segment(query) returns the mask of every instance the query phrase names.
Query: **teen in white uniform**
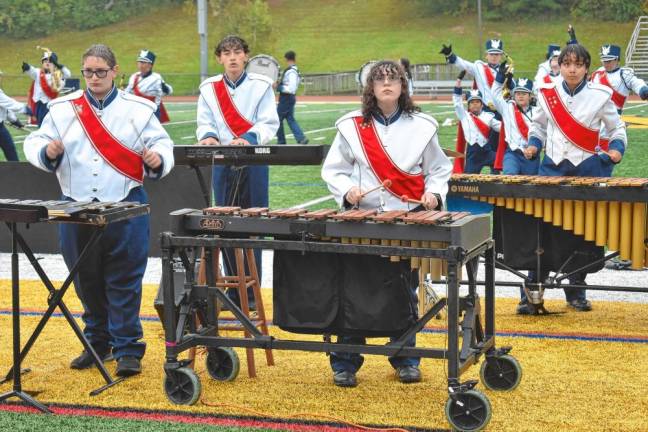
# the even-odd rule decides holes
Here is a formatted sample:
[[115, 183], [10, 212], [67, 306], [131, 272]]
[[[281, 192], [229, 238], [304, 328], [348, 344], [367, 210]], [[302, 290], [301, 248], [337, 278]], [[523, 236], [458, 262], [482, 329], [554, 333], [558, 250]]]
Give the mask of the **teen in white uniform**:
[[[424, 207], [430, 209], [441, 208], [445, 201], [452, 165], [439, 146], [437, 122], [414, 105], [409, 96], [407, 80], [403, 70], [396, 62], [382, 61], [372, 67], [363, 94], [363, 109], [346, 114], [336, 122], [337, 134], [322, 168], [322, 176], [339, 205], [343, 207], [357, 206], [361, 209], [396, 210], [407, 210], [413, 206], [401, 200], [402, 196], [422, 201]], [[350, 387], [357, 385], [356, 374], [364, 359], [358, 354], [332, 352], [330, 361], [334, 374], [334, 383], [339, 386]], [[407, 357], [389, 358], [400, 381], [406, 383], [420, 381], [419, 358]], [[410, 285], [414, 304], [416, 300], [415, 290], [418, 283], [418, 277], [412, 277], [409, 266], [402, 277], [414, 283]], [[337, 338], [339, 343], [364, 343], [364, 337], [341, 335]], [[392, 181], [383, 194], [377, 190], [362, 197], [363, 192], [374, 189], [387, 180]], [[415, 342], [413, 337], [408, 344], [413, 346]]]
[[48, 111], [48, 103], [57, 97], [65, 85], [65, 79], [70, 78], [71, 74], [70, 70], [65, 66], [58, 62], [58, 56], [53, 52], [45, 51], [41, 59], [42, 68], [37, 68], [25, 62], [22, 65], [22, 69], [33, 81], [32, 86], [29, 92], [29, 102], [32, 104], [31, 109], [36, 119], [36, 123], [40, 126], [44, 118]]
[[[174, 164], [171, 139], [154, 115], [155, 105], [147, 100], [118, 90], [113, 83], [119, 69], [113, 52], [104, 45], [92, 45], [83, 56], [83, 72], [88, 90], [75, 92], [53, 101], [40, 129], [29, 135], [25, 140], [24, 149], [27, 160], [40, 169], [56, 174], [65, 200], [75, 201], [129, 201], [148, 202], [142, 183], [145, 175], [156, 180], [169, 173]], [[149, 215], [144, 215], [108, 225], [97, 245], [92, 251], [75, 281], [75, 288], [84, 308], [85, 334], [100, 358], [106, 360], [114, 357], [118, 360], [116, 375], [125, 376], [139, 373], [146, 345], [141, 339], [143, 335], [139, 316], [142, 292], [142, 280], [147, 262], [149, 238]], [[91, 228], [74, 224], [60, 224], [59, 231], [62, 252], [68, 268], [75, 262], [91, 234]], [[85, 351], [71, 362], [72, 369], [84, 369], [93, 366], [92, 356]]]
[[[18, 157], [13, 139], [6, 127], [4, 123], [7, 122], [17, 127], [22, 127], [23, 125], [17, 117], [16, 112], [28, 114], [29, 111], [26, 104], [19, 102], [8, 96], [0, 88], [0, 147], [2, 150], [7, 161], [18, 161]], [[0, 79], [2, 76], [2, 71], [0, 71]]]
[[[279, 126], [279, 121], [271, 79], [263, 75], [245, 72], [245, 65], [249, 58], [249, 47], [243, 39], [237, 36], [228, 36], [219, 42], [215, 50], [217, 61], [224, 67], [225, 73], [207, 79], [201, 83], [197, 111], [197, 126], [196, 135], [199, 142], [204, 145], [266, 145], [275, 135]], [[213, 187], [216, 205], [239, 206], [244, 208], [255, 207], [268, 207], [269, 202], [268, 191], [269, 171], [267, 166], [257, 166], [237, 167], [217, 165], [213, 169]], [[224, 262], [228, 274], [233, 274], [235, 268], [232, 256], [226, 254]], [[261, 278], [261, 250], [255, 250], [255, 255]], [[230, 290], [231, 295], [236, 301], [238, 290]]]
[[168, 114], [162, 102], [162, 97], [173, 94], [173, 88], [167, 83], [164, 80], [160, 74], [152, 70], [156, 59], [156, 55], [152, 51], [142, 50], [139, 54], [137, 61], [138, 72], [134, 73], [129, 79], [128, 85], [125, 91], [147, 99], [155, 103], [157, 107], [156, 114], [161, 123], [165, 123], [169, 121]]
[[[605, 177], [610, 175], [611, 165], [621, 162], [627, 142], [625, 124], [621, 119], [612, 100], [612, 91], [609, 87], [587, 81], [586, 77], [591, 61], [591, 57], [585, 48], [577, 44], [569, 44], [561, 53], [559, 60], [562, 79], [558, 82], [545, 83], [539, 88], [538, 109], [534, 115], [529, 137], [529, 145], [536, 147], [538, 152], [544, 147], [545, 153], [538, 175], [563, 176]], [[586, 298], [586, 290], [566, 290], [566, 297], [569, 305], [579, 311], [591, 311], [591, 304]], [[603, 125], [608, 132], [609, 144], [603, 147], [599, 141], [600, 130]], [[583, 284], [586, 274], [580, 274], [569, 280], [574, 284]]]

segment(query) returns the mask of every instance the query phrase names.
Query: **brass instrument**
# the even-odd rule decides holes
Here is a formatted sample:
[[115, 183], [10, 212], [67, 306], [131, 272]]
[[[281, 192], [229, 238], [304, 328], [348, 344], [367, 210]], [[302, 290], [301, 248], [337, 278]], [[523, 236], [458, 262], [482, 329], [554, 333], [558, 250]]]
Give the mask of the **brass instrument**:
[[[503, 89], [502, 94], [505, 99], [506, 99], [510, 98], [511, 94], [510, 93], [510, 89], [508, 88], [509, 80], [507, 76], [503, 84]], [[510, 55], [506, 54], [506, 59], [508, 63], [506, 73], [512, 73], [514, 70], [514, 61], [512, 57]]]
[[[63, 86], [63, 72], [55, 65], [52, 63], [52, 70], [49, 71], [52, 77], [52, 82], [53, 86], [56, 91], [61, 91]], [[48, 59], [48, 62], [52, 54], [52, 50], [46, 47], [40, 46], [36, 46], [36, 49], [42, 50]]]

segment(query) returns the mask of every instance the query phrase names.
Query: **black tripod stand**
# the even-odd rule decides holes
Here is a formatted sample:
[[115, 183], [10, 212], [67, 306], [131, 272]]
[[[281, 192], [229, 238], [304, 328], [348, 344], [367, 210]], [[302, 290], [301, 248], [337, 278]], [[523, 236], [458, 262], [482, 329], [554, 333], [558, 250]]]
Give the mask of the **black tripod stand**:
[[1, 395], [0, 396], [0, 402], [12, 397], [17, 397], [29, 405], [45, 413], [52, 413], [47, 407], [36, 400], [22, 390], [21, 377], [20, 332], [20, 317], [19, 294], [19, 271], [17, 246], [17, 228], [15, 222], [9, 223], [12, 236], [12, 253], [11, 257], [12, 273], [12, 312], [13, 334], [13, 371], [18, 371], [13, 373], [13, 390]]

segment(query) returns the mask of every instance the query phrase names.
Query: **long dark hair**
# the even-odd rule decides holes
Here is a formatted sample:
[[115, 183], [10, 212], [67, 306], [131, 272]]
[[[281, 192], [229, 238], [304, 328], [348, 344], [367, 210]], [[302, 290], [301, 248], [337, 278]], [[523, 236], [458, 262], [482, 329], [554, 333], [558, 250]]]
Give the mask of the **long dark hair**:
[[[408, 88], [408, 84], [404, 69], [398, 63], [388, 60], [383, 60], [376, 63], [371, 69], [368, 75], [366, 84], [363, 90], [362, 99], [362, 113], [364, 122], [367, 123], [371, 120], [372, 113], [381, 114], [374, 91], [374, 82], [384, 76], [385, 74], [397, 76], [401, 84], [401, 93], [398, 102], [398, 107], [405, 113], [410, 114], [421, 111], [420, 107], [415, 105], [409, 94]], [[381, 113], [385, 115], [390, 113]]]

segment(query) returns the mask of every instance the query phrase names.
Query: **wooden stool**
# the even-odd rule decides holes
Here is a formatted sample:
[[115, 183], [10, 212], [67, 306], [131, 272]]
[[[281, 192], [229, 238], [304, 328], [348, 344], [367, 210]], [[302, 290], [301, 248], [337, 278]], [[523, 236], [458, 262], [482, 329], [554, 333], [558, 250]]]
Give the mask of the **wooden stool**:
[[[239, 289], [240, 308], [244, 315], [250, 319], [263, 335], [269, 334], [263, 301], [260, 290], [260, 283], [253, 249], [234, 248], [234, 252], [236, 264], [236, 276], [224, 276], [220, 270], [220, 249], [214, 249], [211, 254], [211, 266], [216, 276], [215, 286], [222, 289], [233, 288]], [[249, 377], [256, 377], [256, 372], [253, 348], [246, 348], [246, 354]], [[246, 338], [252, 337], [248, 330], [240, 324], [222, 326], [218, 325], [219, 331], [243, 331]], [[199, 284], [206, 284], [206, 259], [203, 251], [197, 279]], [[254, 299], [256, 306], [256, 316], [250, 315], [247, 287], [252, 287]], [[265, 349], [267, 365], [270, 366], [274, 365], [272, 349]], [[189, 356], [191, 360], [195, 360], [195, 348], [191, 348]], [[245, 270], [245, 263], [247, 259], [249, 274]], [[220, 315], [220, 306], [217, 310], [217, 314]]]

